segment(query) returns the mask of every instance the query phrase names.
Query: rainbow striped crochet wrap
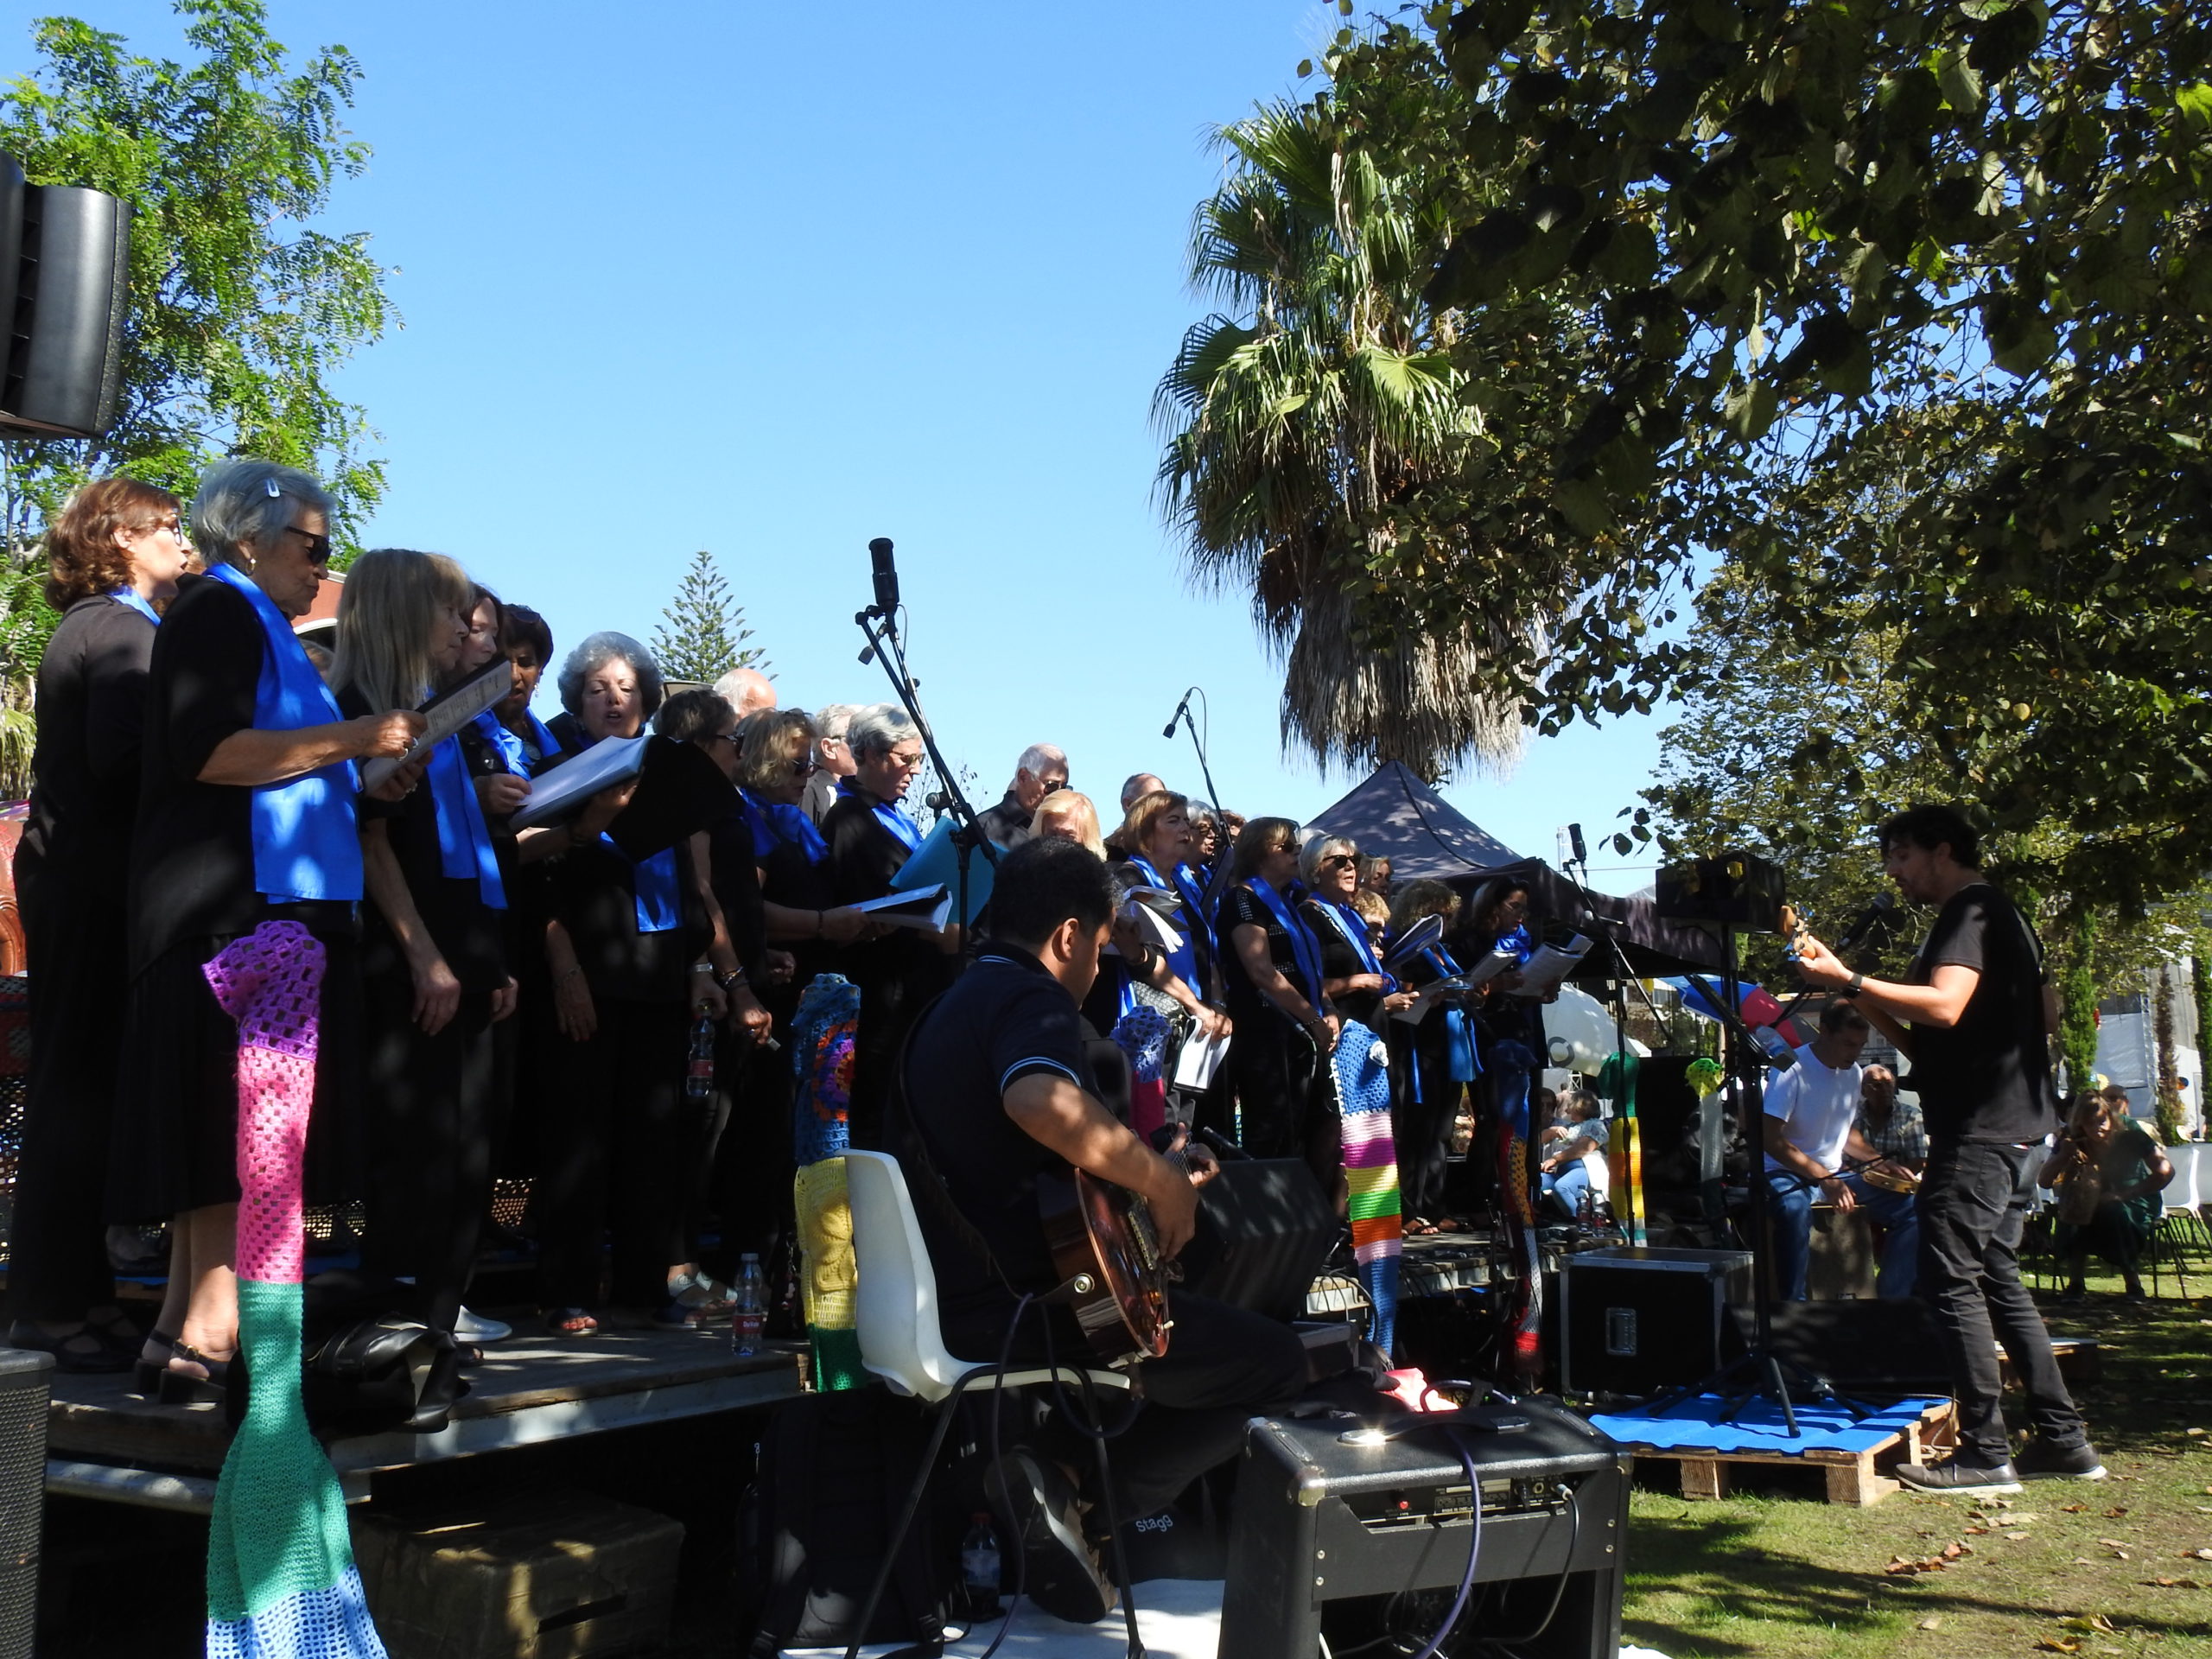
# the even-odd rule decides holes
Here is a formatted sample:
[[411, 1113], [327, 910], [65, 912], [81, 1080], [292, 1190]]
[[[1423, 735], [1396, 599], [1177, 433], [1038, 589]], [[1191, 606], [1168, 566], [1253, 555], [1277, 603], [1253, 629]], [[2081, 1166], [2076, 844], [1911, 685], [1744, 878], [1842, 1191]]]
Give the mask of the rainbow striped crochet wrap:
[[795, 1205], [802, 1255], [801, 1285], [817, 1389], [827, 1391], [861, 1387], [868, 1380], [861, 1359], [855, 1308], [856, 1268], [843, 1159], [849, 1146], [849, 1107], [860, 996], [857, 988], [840, 975], [821, 974], [804, 991], [793, 1019]]
[[383, 1659], [385, 1649], [373, 1627], [352, 1551], [344, 1499], [326, 1455], [308, 1428], [302, 1393], [304, 1150], [315, 1089], [320, 990], [326, 964], [323, 947], [299, 923], [276, 920], [232, 943], [202, 969], [217, 1001], [238, 1025], [237, 1167], [241, 1189], [236, 1239], [240, 1357], [252, 1381], [248, 1408], [226, 1456], [210, 1521], [206, 1649], [208, 1659]]
[[1398, 1297], [1402, 1239], [1401, 1192], [1391, 1112], [1387, 1049], [1382, 1039], [1356, 1021], [1348, 1023], [1331, 1059], [1341, 1113], [1341, 1142], [1357, 1275], [1372, 1306], [1367, 1338], [1387, 1354], [1395, 1349], [1395, 1308]]

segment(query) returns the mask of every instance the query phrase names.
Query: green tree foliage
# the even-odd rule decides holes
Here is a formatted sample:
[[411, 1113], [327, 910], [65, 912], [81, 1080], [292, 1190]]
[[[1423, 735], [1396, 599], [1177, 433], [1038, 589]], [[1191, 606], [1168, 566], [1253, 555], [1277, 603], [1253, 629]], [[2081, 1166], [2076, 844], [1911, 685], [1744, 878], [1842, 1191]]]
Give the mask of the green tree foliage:
[[2087, 916], [2078, 920], [2068, 942], [2065, 963], [2057, 982], [2062, 1010], [2058, 1044], [2069, 1092], [2086, 1089], [2096, 1073], [2099, 995], [2092, 964], [2093, 933]]
[[753, 632], [745, 626], [743, 608], [734, 603], [710, 552], [697, 551], [655, 632], [652, 647], [663, 673], [670, 678], [709, 683], [736, 667], [766, 668], [761, 651], [743, 645]]
[[1734, 577], [1765, 639], [1796, 653], [1810, 679], [1835, 674], [1847, 639], [1882, 642], [1859, 686], [1883, 685], [1950, 795], [1978, 802], [1997, 830], [2035, 837], [2050, 889], [2139, 912], [2212, 867], [2212, 709], [2201, 653], [2211, 579], [2212, 264], [2204, 247], [2212, 175], [2212, 34], [2199, 10], [2158, 1], [1660, 0], [1637, 6], [1446, 0], [1334, 43], [1319, 106], [1335, 110], [1385, 82], [1427, 108], [1373, 139], [1350, 121], [1344, 149], [1404, 168], [1446, 231], [1421, 298], [1452, 317], [1453, 396], [1479, 410], [1499, 385], [1491, 366], [1569, 348], [1541, 416], [1488, 450], [1492, 496], [1529, 502], [1517, 548], [1571, 543], [1572, 558], [1429, 559], [1377, 595], [1372, 570], [1338, 556], [1314, 580], [1389, 630], [1459, 626], [1470, 608], [1532, 623], [1469, 664], [1491, 701], [1518, 699], [1544, 730], [1729, 678], [1739, 641], [1664, 626], [1713, 560]]
[[343, 47], [327, 47], [297, 67], [269, 32], [260, 0], [176, 0], [192, 58], [184, 63], [131, 54], [123, 38], [70, 17], [43, 17], [29, 31], [39, 67], [0, 86], [0, 149], [18, 157], [32, 182], [90, 186], [118, 195], [132, 206], [130, 286], [117, 422], [104, 439], [8, 443], [0, 501], [10, 556], [34, 542], [44, 520], [86, 479], [122, 472], [189, 497], [200, 470], [225, 454], [251, 454], [302, 467], [325, 480], [337, 500], [340, 541], [384, 492], [384, 463], [365, 453], [373, 435], [361, 410], [338, 398], [328, 381], [353, 351], [379, 338], [392, 321], [365, 232], [334, 234], [318, 227], [337, 179], [361, 172], [370, 151], [342, 125], [360, 67]]

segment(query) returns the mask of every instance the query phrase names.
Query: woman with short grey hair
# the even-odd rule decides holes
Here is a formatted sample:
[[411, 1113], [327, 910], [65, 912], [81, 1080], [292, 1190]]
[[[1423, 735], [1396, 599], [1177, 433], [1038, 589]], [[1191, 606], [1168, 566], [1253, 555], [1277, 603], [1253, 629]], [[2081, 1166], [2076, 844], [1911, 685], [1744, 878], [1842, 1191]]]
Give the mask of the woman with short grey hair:
[[[910, 778], [922, 765], [924, 755], [917, 727], [903, 709], [892, 703], [880, 703], [864, 709], [854, 715], [847, 730], [847, 743], [856, 762], [884, 757], [900, 745], [911, 742], [917, 759], [906, 775]], [[890, 798], [895, 802], [904, 792], [904, 785]]]
[[[588, 699], [607, 696], [612, 681], [601, 671], [616, 663], [627, 670], [628, 690], [612, 707], [599, 711], [598, 723], [607, 728], [630, 727], [629, 735], [656, 715], [664, 697], [664, 682], [656, 659], [642, 644], [626, 634], [612, 630], [594, 632], [569, 652], [556, 677], [556, 690], [563, 706], [573, 721], [586, 722], [585, 705]], [[631, 721], [631, 694], [635, 697], [635, 722]], [[566, 743], [569, 734], [557, 733]]]

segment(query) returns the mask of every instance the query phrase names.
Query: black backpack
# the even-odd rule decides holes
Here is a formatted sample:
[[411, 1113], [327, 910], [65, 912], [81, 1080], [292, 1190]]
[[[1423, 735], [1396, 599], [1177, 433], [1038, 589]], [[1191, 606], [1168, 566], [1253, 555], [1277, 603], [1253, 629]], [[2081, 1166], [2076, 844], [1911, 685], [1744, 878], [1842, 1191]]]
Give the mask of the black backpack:
[[[930, 1420], [922, 1402], [874, 1387], [807, 1395], [778, 1408], [766, 1424], [756, 1481], [746, 1495], [740, 1515], [741, 1632], [749, 1631], [748, 1659], [773, 1659], [780, 1647], [846, 1646], [881, 1563], [929, 1440]], [[926, 1497], [899, 1549], [889, 1583], [862, 1642], [911, 1642], [910, 1654], [941, 1654], [953, 1563]]]

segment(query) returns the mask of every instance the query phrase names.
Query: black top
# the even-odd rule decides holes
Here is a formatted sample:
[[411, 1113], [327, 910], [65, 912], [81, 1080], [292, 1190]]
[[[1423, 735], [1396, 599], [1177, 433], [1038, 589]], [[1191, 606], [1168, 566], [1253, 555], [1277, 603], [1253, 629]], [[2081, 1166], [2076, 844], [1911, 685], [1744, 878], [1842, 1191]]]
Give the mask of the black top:
[[[427, 779], [398, 801], [383, 801], [364, 795], [358, 808], [362, 825], [382, 822], [423, 925], [466, 993], [490, 992], [504, 985], [510, 973], [505, 947], [506, 913], [484, 904], [478, 878], [452, 879], [444, 874], [435, 796]], [[404, 954], [378, 907], [372, 899], [364, 905], [364, 971], [373, 973], [407, 973]], [[368, 700], [350, 685], [337, 693], [341, 712], [353, 718], [372, 711]], [[511, 861], [503, 861], [503, 877], [512, 868]]]
[[1224, 997], [1232, 1022], [1288, 1018], [1253, 985], [1232, 938], [1235, 928], [1252, 925], [1265, 929], [1270, 962], [1319, 1010], [1321, 988], [1306, 985], [1299, 968], [1289, 933], [1268, 906], [1242, 880], [1230, 888], [1220, 901], [1218, 921]]
[[1980, 976], [1957, 1024], [1948, 1027], [1912, 1026], [1913, 1063], [1909, 1084], [1919, 1097], [1931, 1140], [2018, 1144], [2040, 1139], [2056, 1126], [2057, 1111], [2044, 1023], [2043, 949], [2026, 918], [2009, 899], [1986, 883], [1976, 881], [1947, 900], [1907, 976], [1907, 983], [1929, 984], [1936, 967], [1948, 963], [1975, 969]]
[[245, 933], [276, 912], [322, 931], [350, 932], [358, 926], [355, 906], [345, 901], [270, 906], [255, 887], [251, 787], [201, 784], [199, 774], [221, 741], [252, 726], [265, 642], [259, 619], [245, 594], [213, 578], [187, 576], [156, 635], [149, 670], [138, 815], [130, 864], [130, 969], [135, 975], [182, 940]]
[[762, 891], [753, 835], [742, 812], [733, 810], [709, 828], [709, 884], [721, 909], [733, 947], [747, 976], [756, 987], [765, 976], [766, 946]]
[[72, 604], [48, 644], [36, 676], [37, 734], [29, 819], [17, 852], [18, 863], [42, 864], [50, 874], [111, 894], [114, 910], [122, 910], [142, 767], [141, 741], [149, 669], [156, 629], [143, 613], [103, 594]]
[[[1325, 980], [1351, 979], [1370, 971], [1318, 899], [1307, 899], [1300, 912], [1320, 945], [1322, 969]], [[1372, 991], [1347, 991], [1332, 999], [1333, 1006], [1346, 1017], [1380, 1030], [1382, 993]]]
[[1000, 846], [1009, 849], [1031, 838], [1033, 811], [1022, 806], [1014, 791], [1010, 789], [998, 804], [976, 814], [978, 824], [990, 839]]
[[[892, 891], [892, 879], [912, 855], [906, 844], [880, 822], [868, 802], [856, 795], [840, 795], [821, 825], [829, 847], [827, 865], [833, 903], [839, 906], [883, 896]], [[863, 987], [908, 982], [918, 992], [935, 987], [947, 971], [946, 959], [932, 937], [917, 929], [899, 927], [880, 939], [856, 942], [842, 950], [843, 973]]]
[[633, 866], [629, 859], [602, 841], [583, 843], [554, 861], [550, 881], [554, 914], [565, 925], [592, 995], [628, 1001], [689, 1004], [690, 969], [705, 951], [712, 934], [697, 889], [688, 838], [675, 847], [680, 920], [674, 929], [646, 933], [637, 926]]
[[[1039, 1222], [1034, 1185], [1039, 1173], [1066, 1174], [1066, 1162], [1022, 1131], [1003, 1109], [1004, 1092], [1020, 1078], [1039, 1073], [1064, 1077], [1094, 1092], [1077, 1003], [1031, 954], [1016, 946], [994, 943], [926, 1014], [910, 1037], [905, 1075], [907, 1110], [957, 1210], [982, 1237], [1014, 1292], [1049, 1289], [1058, 1282]], [[970, 1244], [962, 1242], [925, 1191], [915, 1191], [915, 1206], [938, 1280], [939, 1304], [949, 1318], [1011, 1302], [1006, 1288]], [[917, 1189], [929, 1178], [918, 1169], [908, 1179]]]
[[[760, 898], [792, 910], [818, 912], [837, 907], [828, 857], [810, 864], [798, 844], [779, 839], [764, 852], [754, 849], [760, 874]], [[823, 939], [786, 940], [780, 947], [792, 953], [797, 966], [789, 985], [789, 996], [794, 1002], [799, 991], [820, 972], [838, 970], [838, 947]]]

